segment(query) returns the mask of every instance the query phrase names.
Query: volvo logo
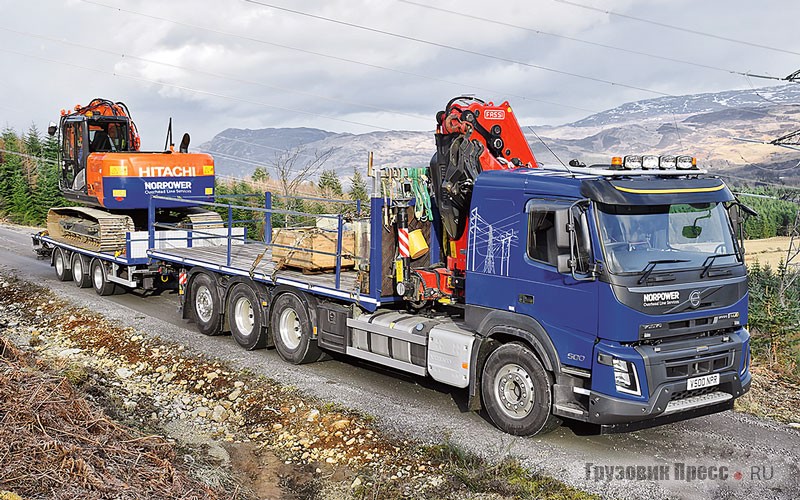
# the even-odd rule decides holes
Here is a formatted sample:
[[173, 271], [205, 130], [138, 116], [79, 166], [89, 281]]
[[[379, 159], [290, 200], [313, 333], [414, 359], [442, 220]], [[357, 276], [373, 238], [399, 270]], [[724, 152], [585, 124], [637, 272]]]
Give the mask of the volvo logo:
[[700, 305], [701, 301], [700, 293], [698, 290], [694, 290], [689, 294], [689, 299], [690, 303], [693, 308], [697, 308]]

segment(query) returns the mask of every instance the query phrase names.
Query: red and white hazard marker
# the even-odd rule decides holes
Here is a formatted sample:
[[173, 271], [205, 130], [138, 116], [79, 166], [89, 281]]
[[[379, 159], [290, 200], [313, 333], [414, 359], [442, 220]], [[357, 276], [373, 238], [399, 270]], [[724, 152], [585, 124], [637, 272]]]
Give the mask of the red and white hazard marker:
[[410, 257], [409, 242], [409, 233], [408, 228], [398, 228], [398, 241], [399, 253], [400, 257]]

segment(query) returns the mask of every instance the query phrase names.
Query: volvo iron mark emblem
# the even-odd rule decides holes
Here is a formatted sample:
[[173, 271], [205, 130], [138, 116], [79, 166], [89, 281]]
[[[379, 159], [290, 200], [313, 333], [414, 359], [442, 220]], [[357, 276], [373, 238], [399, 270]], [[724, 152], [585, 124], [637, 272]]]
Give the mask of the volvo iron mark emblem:
[[694, 290], [689, 294], [689, 299], [690, 303], [693, 308], [697, 308], [700, 305], [701, 301], [700, 293], [698, 290]]

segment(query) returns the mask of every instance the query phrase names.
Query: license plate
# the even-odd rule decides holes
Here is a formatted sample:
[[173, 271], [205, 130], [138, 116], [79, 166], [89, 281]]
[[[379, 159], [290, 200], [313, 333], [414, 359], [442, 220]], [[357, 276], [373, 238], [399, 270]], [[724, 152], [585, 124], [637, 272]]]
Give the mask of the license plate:
[[719, 374], [712, 374], [710, 375], [703, 376], [692, 378], [687, 380], [687, 390], [691, 390], [709, 387], [719, 385], [720, 381], [720, 377]]

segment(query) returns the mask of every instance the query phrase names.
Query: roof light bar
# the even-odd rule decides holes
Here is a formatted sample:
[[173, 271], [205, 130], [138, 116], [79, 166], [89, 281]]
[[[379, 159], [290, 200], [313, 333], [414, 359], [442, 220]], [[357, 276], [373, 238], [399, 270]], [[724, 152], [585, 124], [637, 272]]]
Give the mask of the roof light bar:
[[623, 157], [613, 157], [611, 163], [612, 169], [626, 170], [630, 171], [637, 170], [697, 170], [696, 158], [688, 155], [675, 156], [673, 155], [627, 155]]

